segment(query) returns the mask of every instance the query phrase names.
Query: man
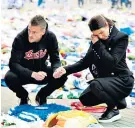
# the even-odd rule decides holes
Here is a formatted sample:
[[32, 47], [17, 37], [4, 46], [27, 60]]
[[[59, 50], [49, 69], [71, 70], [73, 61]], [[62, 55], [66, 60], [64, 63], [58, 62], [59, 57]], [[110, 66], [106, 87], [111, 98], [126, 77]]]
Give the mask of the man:
[[119, 109], [124, 109], [126, 106], [125, 97], [127, 97], [130, 93], [133, 87], [134, 83], [134, 79], [133, 74], [129, 69], [126, 63], [126, 51], [128, 43], [128, 36], [117, 29], [114, 24], [111, 20], [101, 15], [97, 15], [97, 16], [92, 17], [88, 25], [92, 33], [91, 38], [91, 45], [85, 57], [76, 63], [72, 65], [70, 65], [63, 67], [58, 68], [53, 75], [56, 78], [60, 78], [62, 75], [67, 74], [67, 75], [89, 68], [91, 72], [95, 79], [92, 80], [88, 82], [89, 86], [84, 91], [79, 98], [83, 105], [88, 106], [92, 106], [97, 105], [102, 103], [106, 103], [107, 105], [107, 109], [103, 115], [99, 118], [99, 122], [101, 122], [106, 123], [115, 121], [121, 118], [121, 116], [119, 112]]
[[[28, 102], [28, 92], [21, 86], [23, 85], [32, 83], [37, 84], [47, 84], [45, 87], [41, 88], [41, 90], [37, 93], [36, 100], [40, 105], [46, 103], [46, 97], [52, 93], [55, 89], [57, 89], [62, 86], [65, 82], [67, 78], [66, 76], [63, 77], [59, 79], [55, 79], [51, 76], [54, 76], [52, 75], [56, 68], [57, 68], [61, 65], [59, 57], [58, 46], [56, 36], [51, 32], [47, 30], [48, 26], [44, 18], [40, 15], [36, 15], [36, 16], [32, 18], [27, 28], [26, 28], [20, 33], [15, 37], [12, 47], [11, 56], [9, 63], [10, 70], [7, 73], [5, 77], [5, 81], [7, 85], [10, 89], [16, 93], [17, 97], [21, 99], [20, 104], [20, 105], [29, 103]], [[46, 62], [48, 56], [50, 57], [51, 67], [47, 67]]]
[[84, 0], [78, 0], [78, 6], [81, 7], [84, 5]]
[[23, 7], [24, 6], [24, 2], [26, 1], [23, 0], [10, 0], [6, 1], [8, 2], [8, 9], [16, 8], [19, 9]]
[[111, 8], [115, 8], [113, 7], [118, 6], [118, 0], [111, 0], [112, 3]]

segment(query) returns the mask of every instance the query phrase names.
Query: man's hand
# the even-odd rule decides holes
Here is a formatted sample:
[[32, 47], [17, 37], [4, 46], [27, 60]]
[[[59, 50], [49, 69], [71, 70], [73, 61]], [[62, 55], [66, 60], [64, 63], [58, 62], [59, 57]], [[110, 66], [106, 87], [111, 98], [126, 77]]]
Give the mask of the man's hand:
[[33, 78], [38, 81], [42, 81], [47, 75], [45, 72], [41, 71], [37, 72], [33, 72], [31, 76]]
[[58, 67], [60, 68], [57, 68], [53, 74], [54, 79], [55, 78], [59, 78], [66, 73], [66, 70], [62, 67]]
[[91, 35], [91, 40], [94, 45], [99, 39], [98, 36]]

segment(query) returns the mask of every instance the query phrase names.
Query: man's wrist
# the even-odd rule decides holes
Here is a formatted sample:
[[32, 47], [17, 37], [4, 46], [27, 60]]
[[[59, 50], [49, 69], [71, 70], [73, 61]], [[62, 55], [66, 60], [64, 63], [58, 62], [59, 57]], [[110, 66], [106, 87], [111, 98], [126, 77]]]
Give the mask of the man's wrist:
[[35, 74], [35, 72], [32, 72], [32, 73], [31, 77], [34, 78]]

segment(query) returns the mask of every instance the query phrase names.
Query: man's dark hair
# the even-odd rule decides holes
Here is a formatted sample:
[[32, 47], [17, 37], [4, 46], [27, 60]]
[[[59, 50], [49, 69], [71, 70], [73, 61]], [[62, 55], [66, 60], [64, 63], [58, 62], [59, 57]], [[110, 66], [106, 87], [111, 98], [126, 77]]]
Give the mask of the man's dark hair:
[[33, 26], [39, 26], [43, 29], [46, 29], [47, 25], [47, 23], [44, 18], [44, 17], [40, 15], [37, 15], [35, 16], [31, 19], [30, 24]]
[[89, 27], [91, 31], [97, 30], [101, 28], [106, 26], [106, 22], [107, 22], [109, 26], [113, 26], [114, 24], [115, 23], [111, 20], [102, 15], [99, 15], [92, 17], [88, 24]]

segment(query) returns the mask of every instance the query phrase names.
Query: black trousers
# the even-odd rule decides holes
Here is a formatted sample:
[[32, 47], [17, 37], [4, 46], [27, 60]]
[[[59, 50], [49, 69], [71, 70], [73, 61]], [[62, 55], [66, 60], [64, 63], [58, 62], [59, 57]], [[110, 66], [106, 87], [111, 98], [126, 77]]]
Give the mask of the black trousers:
[[128, 95], [129, 95], [132, 90], [134, 84], [134, 80], [133, 76], [125, 76], [123, 77], [111, 77], [101, 78], [97, 78], [89, 82], [88, 81], [89, 85], [88, 88], [81, 94], [80, 98], [79, 98], [83, 105], [88, 106], [92, 106], [97, 105], [102, 103], [106, 103], [109, 108], [114, 108], [116, 106], [120, 109], [124, 108], [125, 102], [123, 105], [123, 102]]
[[20, 98], [26, 98], [28, 97], [28, 93], [23, 86], [23, 85], [30, 84], [40, 84], [38, 85], [48, 84], [45, 87], [41, 88], [37, 95], [41, 98], [45, 98], [50, 95], [53, 91], [63, 86], [67, 79], [67, 76], [63, 75], [62, 77], [58, 79], [54, 79], [52, 75], [53, 75], [52, 69], [49, 67], [48, 66], [45, 72], [47, 73], [47, 77], [45, 77], [45, 79], [41, 81], [36, 81], [34, 78], [28, 79], [25, 77], [20, 76], [16, 74], [10, 70], [6, 73], [5, 77], [5, 81], [7, 85], [9, 88], [10, 89], [14, 92], [15, 92], [17, 97]]

